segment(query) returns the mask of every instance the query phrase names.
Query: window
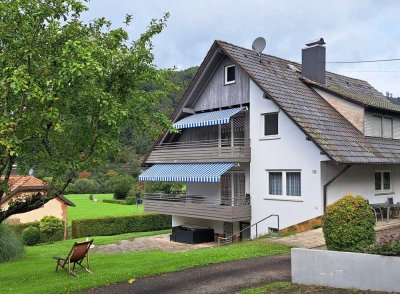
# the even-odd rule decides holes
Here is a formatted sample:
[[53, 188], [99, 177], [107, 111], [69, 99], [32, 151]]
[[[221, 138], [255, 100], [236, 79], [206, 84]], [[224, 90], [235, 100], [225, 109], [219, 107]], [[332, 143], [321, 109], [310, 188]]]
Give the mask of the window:
[[225, 75], [224, 73], [225, 79], [225, 85], [231, 84], [235, 83], [235, 65], [230, 65], [225, 67]]
[[278, 135], [278, 113], [270, 113], [266, 114], [263, 114], [263, 134], [262, 134], [264, 137], [274, 135]]
[[268, 171], [268, 194], [274, 196], [301, 196], [301, 171]]
[[373, 116], [372, 125], [372, 132], [373, 136], [378, 137], [382, 137], [382, 117], [380, 116]]
[[269, 172], [269, 194], [272, 195], [282, 195], [282, 172]]
[[385, 138], [392, 138], [393, 136], [393, 123], [391, 118], [388, 118], [384, 117], [382, 121], [382, 136]]
[[389, 138], [393, 138], [393, 120], [392, 118], [384, 117], [378, 115], [374, 115], [372, 118], [372, 136], [377, 137]]
[[392, 188], [391, 187], [391, 172], [389, 171], [376, 171], [375, 174], [375, 191], [378, 192], [391, 192]]
[[286, 194], [289, 196], [301, 196], [301, 179], [300, 172], [287, 172], [286, 175]]

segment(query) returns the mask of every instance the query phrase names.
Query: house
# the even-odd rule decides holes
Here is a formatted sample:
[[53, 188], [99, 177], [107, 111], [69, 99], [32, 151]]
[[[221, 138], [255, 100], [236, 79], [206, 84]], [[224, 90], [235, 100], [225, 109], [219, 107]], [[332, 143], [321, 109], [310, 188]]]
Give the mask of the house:
[[[12, 215], [6, 220], [10, 223], [16, 224], [19, 223], [26, 223], [40, 221], [45, 216], [53, 216], [61, 219], [64, 223], [64, 231], [66, 234], [67, 220], [67, 207], [76, 205], [61, 195], [60, 195], [49, 201], [40, 208], [28, 212]], [[8, 208], [9, 202], [14, 199], [27, 197], [38, 193], [47, 194], [47, 185], [42, 181], [33, 176], [22, 176], [13, 174], [10, 177], [8, 182], [9, 186], [9, 194], [0, 200], [0, 209], [5, 210]]]
[[[212, 228], [217, 236], [229, 236], [252, 224], [251, 232], [243, 231], [240, 238], [254, 237], [275, 230], [310, 223], [322, 215], [326, 206], [348, 193], [363, 195], [372, 203], [382, 203], [392, 196], [397, 203], [400, 199], [400, 106], [393, 104], [367, 82], [326, 71], [326, 48], [324, 40], [307, 44], [302, 51], [302, 64], [264, 54], [221, 41], [214, 42], [195, 76], [172, 115], [174, 127], [181, 132], [166, 132], [153, 147], [143, 163], [149, 168], [140, 175], [141, 181], [181, 181], [187, 184], [186, 196], [166, 195], [147, 195], [144, 200], [144, 211], [173, 215], [173, 226], [188, 225]], [[265, 218], [271, 215], [279, 215], [279, 223], [276, 217]]]

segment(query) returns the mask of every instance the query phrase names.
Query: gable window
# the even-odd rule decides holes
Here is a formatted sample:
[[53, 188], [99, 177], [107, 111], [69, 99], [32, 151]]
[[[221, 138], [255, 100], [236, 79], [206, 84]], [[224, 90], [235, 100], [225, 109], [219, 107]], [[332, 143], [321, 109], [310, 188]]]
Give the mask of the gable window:
[[266, 137], [276, 135], [278, 135], [278, 114], [277, 112], [275, 113], [271, 113], [263, 114], [262, 117], [262, 136]]
[[377, 137], [389, 138], [393, 138], [393, 119], [391, 118], [381, 116], [377, 115], [373, 115], [372, 120], [372, 136]]
[[228, 65], [230, 66], [225, 66], [224, 81], [225, 85], [231, 84], [235, 83], [235, 65]]
[[390, 192], [392, 191], [391, 180], [391, 171], [376, 171], [375, 174], [375, 191], [378, 192]]
[[268, 177], [267, 175], [268, 183], [268, 192], [269, 196], [301, 196], [301, 171], [267, 171]]

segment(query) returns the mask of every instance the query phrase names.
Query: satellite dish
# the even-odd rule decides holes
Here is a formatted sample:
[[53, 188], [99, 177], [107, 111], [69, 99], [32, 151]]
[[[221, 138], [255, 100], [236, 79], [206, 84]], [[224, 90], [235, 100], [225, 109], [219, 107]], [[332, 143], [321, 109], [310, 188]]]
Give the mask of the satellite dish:
[[257, 37], [253, 42], [252, 46], [252, 50], [259, 56], [261, 56], [262, 51], [265, 49], [266, 45], [266, 40], [262, 37]]

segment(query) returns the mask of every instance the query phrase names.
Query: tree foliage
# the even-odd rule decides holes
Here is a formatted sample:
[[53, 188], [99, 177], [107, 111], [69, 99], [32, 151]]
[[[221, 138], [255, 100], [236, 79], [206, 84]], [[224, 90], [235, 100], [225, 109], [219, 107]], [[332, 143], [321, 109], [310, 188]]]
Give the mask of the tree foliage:
[[[53, 178], [49, 188], [50, 198], [64, 190], [80, 171], [86, 170], [91, 171], [101, 166], [106, 157], [118, 150], [121, 132], [128, 126], [137, 133], [158, 134], [160, 130], [170, 126], [170, 122], [166, 115], [158, 111], [161, 98], [174, 87], [166, 78], [169, 71], [157, 69], [153, 63], [152, 38], [166, 26], [167, 14], [161, 19], [151, 21], [146, 31], [136, 40], [129, 42], [128, 32], [122, 28], [113, 28], [105, 18], [99, 18], [86, 23], [80, 19], [81, 13], [87, 10], [84, 2], [77, 0], [36, 0], [14, 1], [0, 0], [0, 173], [3, 177], [0, 184], [0, 198], [7, 194], [7, 184], [12, 165], [17, 162], [24, 169], [37, 165]], [[127, 16], [125, 26], [130, 25], [131, 16]], [[0, 213], [0, 222], [4, 219], [6, 212]], [[30, 207], [34, 209], [35, 205], [31, 203]]]

